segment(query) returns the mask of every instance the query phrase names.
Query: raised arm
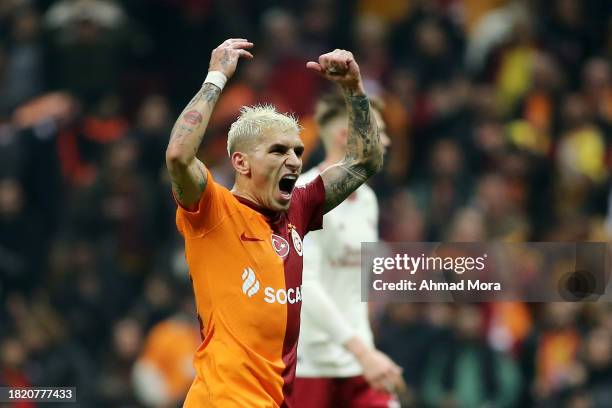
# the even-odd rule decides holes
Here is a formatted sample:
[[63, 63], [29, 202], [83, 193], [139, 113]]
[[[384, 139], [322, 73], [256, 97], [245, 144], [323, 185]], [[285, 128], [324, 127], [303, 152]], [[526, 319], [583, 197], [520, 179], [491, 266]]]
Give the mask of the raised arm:
[[383, 160], [383, 151], [378, 132], [378, 128], [370, 107], [369, 101], [365, 93], [358, 65], [351, 52], [336, 49], [335, 51], [319, 56], [319, 62], [308, 62], [307, 67], [317, 72], [326, 78], [340, 85], [346, 102], [349, 119], [349, 131], [346, 154], [343, 160], [337, 164], [326, 169], [321, 175], [324, 183], [326, 195], [325, 212], [330, 211], [345, 199], [371, 176], [376, 173], [382, 168]]
[[254, 45], [245, 39], [229, 39], [212, 51], [209, 67], [209, 75], [201, 88], [183, 110], [172, 129], [170, 140], [166, 152], [166, 163], [171, 179], [173, 192], [178, 202], [186, 208], [192, 209], [196, 207], [202, 193], [206, 187], [206, 167], [196, 156], [215, 105], [221, 92], [224, 82], [234, 74], [239, 57], [253, 58], [252, 54], [246, 50]]

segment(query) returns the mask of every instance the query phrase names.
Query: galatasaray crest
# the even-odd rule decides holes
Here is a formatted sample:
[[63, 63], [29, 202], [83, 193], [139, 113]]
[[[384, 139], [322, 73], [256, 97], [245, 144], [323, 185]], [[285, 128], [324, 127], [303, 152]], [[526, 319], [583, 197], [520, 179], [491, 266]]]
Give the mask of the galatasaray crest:
[[282, 237], [275, 234], [272, 234], [271, 240], [272, 244], [273, 247], [278, 256], [279, 256], [284, 259], [289, 253], [289, 245], [287, 241]]
[[299, 256], [302, 256], [302, 242], [301, 238], [295, 228], [291, 228], [291, 236], [294, 247]]

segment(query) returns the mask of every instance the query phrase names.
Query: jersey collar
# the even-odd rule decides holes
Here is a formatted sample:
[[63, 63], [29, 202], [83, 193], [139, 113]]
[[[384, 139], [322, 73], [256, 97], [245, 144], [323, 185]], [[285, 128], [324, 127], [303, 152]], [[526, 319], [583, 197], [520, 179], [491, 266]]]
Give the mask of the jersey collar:
[[236, 199], [242, 204], [247, 206], [257, 212], [261, 214], [265, 217], [271, 222], [277, 221], [280, 218], [281, 212], [268, 209], [262, 207], [250, 200], [238, 195], [233, 194]]

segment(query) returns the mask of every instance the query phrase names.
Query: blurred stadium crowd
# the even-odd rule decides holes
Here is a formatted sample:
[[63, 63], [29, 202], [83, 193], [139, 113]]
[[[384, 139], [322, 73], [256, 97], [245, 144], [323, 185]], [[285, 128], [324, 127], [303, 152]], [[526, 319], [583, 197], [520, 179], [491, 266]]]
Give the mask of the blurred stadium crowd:
[[[242, 65], [221, 96], [199, 155], [224, 185], [233, 182], [225, 150], [226, 131], [242, 105], [269, 102], [300, 116], [309, 167], [322, 157], [312, 116], [314, 101], [328, 86], [305, 69], [305, 62], [333, 48], [345, 48], [355, 52], [369, 93], [384, 99], [388, 132], [393, 142], [383, 174], [372, 181], [381, 203], [381, 237], [391, 241], [608, 241], [612, 233], [612, 216], [609, 212], [612, 123], [612, 3], [606, 0], [307, 0], [303, 1], [193, 0], [1, 0], [0, 5], [0, 385], [76, 386], [81, 407], [178, 406], [193, 376], [190, 359], [199, 342], [190, 284], [174, 222], [174, 205], [163, 156], [174, 118], [202, 83], [212, 49], [227, 37], [241, 36], [255, 42], [255, 59]], [[373, 304], [372, 313], [378, 345], [402, 366], [416, 406], [475, 407], [545, 406], [600, 407], [612, 405], [612, 308], [606, 303], [564, 304], [499, 303], [470, 305], [438, 304]]]

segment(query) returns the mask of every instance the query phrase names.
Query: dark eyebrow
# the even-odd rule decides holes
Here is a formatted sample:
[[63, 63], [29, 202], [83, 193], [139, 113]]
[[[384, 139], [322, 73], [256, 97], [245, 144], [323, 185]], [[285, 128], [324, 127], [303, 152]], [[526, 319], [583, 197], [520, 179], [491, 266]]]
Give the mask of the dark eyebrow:
[[280, 151], [284, 152], [288, 150], [288, 148], [286, 145], [277, 143], [272, 145], [269, 148], [269, 152]]

